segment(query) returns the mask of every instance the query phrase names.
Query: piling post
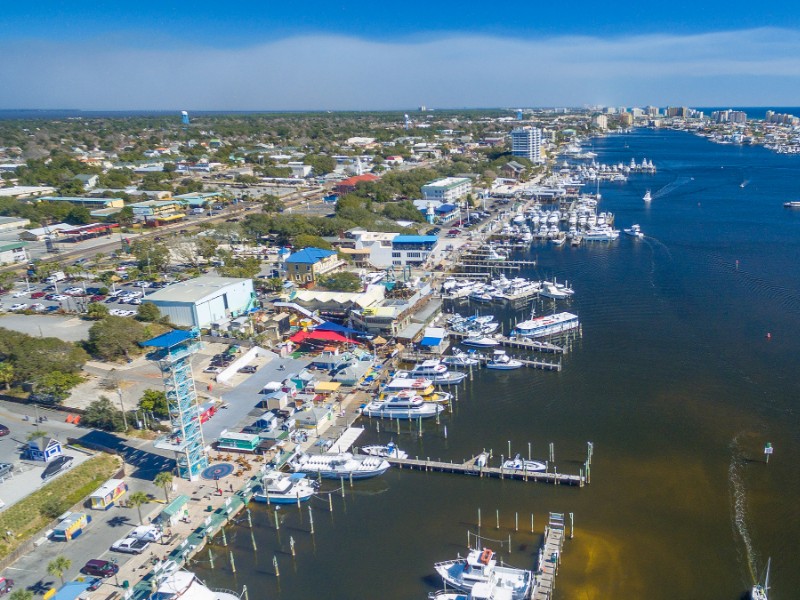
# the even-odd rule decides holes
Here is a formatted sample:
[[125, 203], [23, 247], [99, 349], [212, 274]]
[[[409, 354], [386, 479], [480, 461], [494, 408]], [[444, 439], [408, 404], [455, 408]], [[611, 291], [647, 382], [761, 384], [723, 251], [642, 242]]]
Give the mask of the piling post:
[[275, 554], [273, 557], [273, 563], [275, 574], [275, 576], [279, 578], [280, 577], [280, 573], [277, 558]]
[[400, 421], [399, 416], [396, 420], [397, 426], [397, 430], [398, 436], [400, 433]]
[[445, 425], [444, 428], [444, 439], [447, 439], [448, 435], [447, 434], [447, 425]]
[[222, 543], [224, 547], [227, 547], [227, 540], [226, 538], [225, 527], [221, 528]]
[[274, 513], [275, 529], [278, 530], [280, 529], [279, 519], [277, 509], [277, 507]]
[[252, 528], [253, 526], [252, 521], [251, 512], [249, 508], [248, 507], [246, 511], [248, 522], [249, 528], [253, 529]]
[[418, 419], [419, 426], [418, 433], [418, 437], [422, 437], [422, 418]]
[[528, 460], [531, 460], [531, 442], [528, 442]]
[[310, 526], [310, 532], [313, 536], [314, 532], [314, 527], [312, 510], [310, 505], [309, 504], [308, 511]]
[[249, 596], [247, 586], [245, 586], [247, 585], [243, 586], [243, 596], [244, 600], [249, 600]]
[[496, 509], [496, 529], [500, 530], [499, 529], [499, 509]]
[[549, 459], [551, 463], [555, 463], [554, 450], [554, 443], [551, 442], [549, 445]]
[[329, 493], [328, 495], [329, 501], [329, 512], [333, 512], [332, 498], [332, 494]]
[[570, 512], [569, 514], [570, 518], [570, 539], [573, 539], [574, 535], [574, 513]]
[[236, 569], [235, 565], [234, 556], [232, 551], [229, 552], [229, 553], [231, 568], [233, 573], [236, 573]]
[[295, 557], [296, 555], [295, 547], [295, 543], [294, 539], [290, 535], [290, 541], [289, 539], [290, 545], [290, 551], [292, 556]]
[[214, 569], [214, 557], [210, 546], [209, 545], [208, 552], [209, 563], [212, 569]]
[[515, 512], [515, 531], [519, 531], [519, 517], [518, 512]]
[[478, 511], [478, 527], [480, 530], [481, 526], [481, 510], [479, 506]]
[[508, 453], [509, 459], [511, 456], [511, 442], [512, 441], [508, 440]]
[[508, 541], [508, 552], [510, 555], [512, 551], [511, 546], [511, 535], [509, 532]]
[[251, 529], [251, 540], [254, 552], [257, 551], [257, 547], [256, 542], [254, 535], [254, 533]]
[[380, 421], [376, 421], [376, 427], [377, 433], [380, 433]]
[[352, 470], [349, 475], [349, 482], [351, 489], [353, 486], [353, 475]]
[[584, 487], [584, 469], [580, 469], [579, 474], [579, 486], [580, 488]]
[[532, 512], [530, 516], [531, 517], [530, 521], [531, 525], [531, 528], [530, 531], [532, 535], [534, 532], [534, 516]]

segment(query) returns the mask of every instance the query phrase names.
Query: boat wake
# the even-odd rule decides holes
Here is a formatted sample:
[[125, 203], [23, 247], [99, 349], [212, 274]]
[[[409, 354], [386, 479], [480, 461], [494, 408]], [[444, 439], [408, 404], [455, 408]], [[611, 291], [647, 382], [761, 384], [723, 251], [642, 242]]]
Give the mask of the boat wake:
[[678, 177], [673, 181], [663, 187], [652, 194], [652, 199], [660, 198], [672, 192], [678, 188], [692, 181], [694, 179], [690, 177]]
[[728, 477], [731, 497], [732, 521], [734, 532], [740, 536], [745, 550], [746, 563], [752, 579], [755, 583], [757, 576], [757, 560], [747, 525], [746, 517], [747, 509], [747, 501], [743, 475], [744, 463], [744, 456], [739, 446], [737, 435], [730, 444], [731, 452], [731, 460], [728, 471]]
[[800, 295], [788, 287], [765, 278], [758, 272], [751, 271], [727, 257], [715, 253], [710, 256], [712, 262], [718, 271], [736, 274], [756, 297], [765, 301], [776, 302], [779, 308], [787, 310], [800, 311]]

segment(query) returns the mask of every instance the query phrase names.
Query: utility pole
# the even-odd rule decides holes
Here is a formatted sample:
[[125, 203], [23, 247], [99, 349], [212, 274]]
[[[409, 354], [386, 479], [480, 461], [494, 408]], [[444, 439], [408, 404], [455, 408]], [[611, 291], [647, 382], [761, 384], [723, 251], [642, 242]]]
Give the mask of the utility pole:
[[125, 416], [125, 411], [122, 398], [122, 391], [120, 386], [117, 387], [117, 392], [119, 397], [120, 405], [122, 413], [125, 432], [128, 428], [126, 414]]

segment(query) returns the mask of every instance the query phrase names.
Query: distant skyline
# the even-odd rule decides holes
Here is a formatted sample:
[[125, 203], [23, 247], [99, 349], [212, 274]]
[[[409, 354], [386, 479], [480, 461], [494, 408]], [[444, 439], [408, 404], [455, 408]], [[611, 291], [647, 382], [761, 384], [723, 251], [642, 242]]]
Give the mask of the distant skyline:
[[395, 5], [371, 2], [324, 3], [311, 0], [300, 5], [246, 1], [228, 4], [200, 1], [185, 3], [142, 1], [135, 3], [70, 1], [4, 5], [0, 28], [0, 78], [4, 83], [0, 108], [75, 108], [89, 110], [118, 110], [191, 108], [198, 110], [319, 110], [406, 109], [423, 104], [433, 108], [463, 107], [620, 105], [759, 106], [794, 106], [800, 84], [800, 12], [732, 2], [660, 4], [656, 10], [645, 4], [599, 4], [585, 2], [537, 4], [512, 1], [499, 5], [407, 2]]

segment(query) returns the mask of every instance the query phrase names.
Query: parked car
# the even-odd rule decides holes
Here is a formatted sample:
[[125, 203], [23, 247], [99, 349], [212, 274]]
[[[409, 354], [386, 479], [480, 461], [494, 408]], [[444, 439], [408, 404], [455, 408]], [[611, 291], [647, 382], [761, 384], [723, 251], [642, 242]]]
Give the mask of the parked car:
[[221, 373], [224, 370], [220, 367], [214, 366], [209, 366], [203, 370], [204, 373], [208, 373], [217, 374]]
[[19, 303], [12, 305], [10, 308], [11, 311], [17, 311], [24, 310], [28, 308], [28, 305], [23, 303]]
[[80, 572], [86, 575], [105, 578], [116, 574], [119, 570], [118, 565], [114, 562], [97, 559], [91, 559], [81, 568]]
[[258, 367], [254, 365], [247, 365], [238, 369], [238, 372], [241, 373], [251, 374], [256, 372]]
[[30, 294], [31, 299], [38, 299], [43, 297], [47, 294], [43, 291], [37, 291]]
[[161, 529], [153, 525], [143, 525], [145, 526], [140, 526], [131, 531], [128, 537], [149, 542], [156, 542], [160, 541], [162, 537], [162, 533]]
[[4, 436], [9, 435], [10, 431], [8, 427], [4, 425], [0, 424], [0, 437]]
[[46, 305], [44, 305], [40, 303], [35, 303], [30, 305], [30, 310], [32, 310], [36, 312], [43, 312], [47, 310], [45, 306]]
[[14, 465], [10, 463], [0, 463], [0, 478], [3, 478], [12, 473], [13, 469], [14, 469]]
[[99, 302], [104, 301], [106, 297], [103, 295], [99, 294], [95, 294], [90, 297], [90, 301], [93, 302]]
[[12, 294], [12, 298], [19, 298], [23, 297], [27, 295], [27, 292], [23, 290], [15, 292]]
[[125, 538], [112, 544], [111, 549], [113, 551], [124, 553], [136, 554], [140, 554], [148, 547], [150, 543], [149, 541], [132, 538]]
[[70, 467], [74, 458], [70, 456], [66, 456], [62, 455], [55, 458], [48, 464], [41, 476], [43, 480], [50, 479]]
[[0, 596], [4, 595], [11, 592], [14, 586], [14, 580], [3, 577], [0, 577]]

